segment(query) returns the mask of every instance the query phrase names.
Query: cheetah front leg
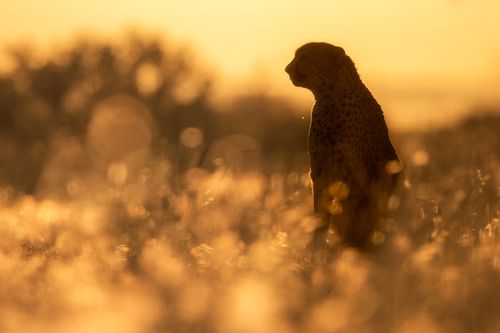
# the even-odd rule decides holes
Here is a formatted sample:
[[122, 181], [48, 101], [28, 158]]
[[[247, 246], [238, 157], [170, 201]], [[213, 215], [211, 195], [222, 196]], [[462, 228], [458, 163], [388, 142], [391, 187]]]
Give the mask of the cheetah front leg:
[[335, 216], [328, 211], [328, 206], [330, 201], [328, 190], [328, 186], [323, 186], [320, 180], [313, 181], [313, 188], [314, 210], [317, 225], [313, 233], [312, 244], [312, 262], [314, 266], [325, 266], [328, 262], [331, 255], [331, 245], [328, 241], [328, 236], [330, 231], [333, 231], [334, 225], [342, 223], [334, 219], [340, 219], [340, 216]]

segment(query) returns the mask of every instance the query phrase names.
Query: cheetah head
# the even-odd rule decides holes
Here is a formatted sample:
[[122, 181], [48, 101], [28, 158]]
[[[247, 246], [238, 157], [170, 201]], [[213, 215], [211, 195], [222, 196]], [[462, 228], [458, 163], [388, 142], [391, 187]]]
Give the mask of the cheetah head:
[[310, 90], [316, 95], [326, 88], [332, 86], [335, 81], [339, 70], [348, 58], [345, 52], [342, 48], [327, 43], [317, 42], [302, 45], [296, 52], [294, 59], [286, 66], [285, 70], [289, 75], [292, 82], [295, 86], [306, 88]]

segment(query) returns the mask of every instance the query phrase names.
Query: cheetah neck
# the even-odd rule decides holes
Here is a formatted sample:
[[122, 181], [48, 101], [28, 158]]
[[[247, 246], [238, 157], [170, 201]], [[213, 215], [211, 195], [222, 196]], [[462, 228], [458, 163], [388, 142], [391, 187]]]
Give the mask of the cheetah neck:
[[328, 79], [323, 80], [322, 88], [315, 92], [313, 92], [317, 104], [323, 104], [326, 102], [330, 102], [343, 94], [356, 90], [364, 86], [352, 61], [348, 58], [345, 64], [340, 68], [332, 79], [326, 80]]

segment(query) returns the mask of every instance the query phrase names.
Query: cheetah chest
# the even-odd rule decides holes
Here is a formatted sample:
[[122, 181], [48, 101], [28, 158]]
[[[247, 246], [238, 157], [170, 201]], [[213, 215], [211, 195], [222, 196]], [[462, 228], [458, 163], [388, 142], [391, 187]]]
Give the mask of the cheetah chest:
[[334, 168], [341, 168], [343, 158], [345, 157], [344, 146], [347, 135], [345, 130], [345, 126], [348, 121], [344, 116], [338, 114], [337, 110], [332, 105], [322, 106], [315, 105], [312, 113], [308, 139], [308, 146], [311, 165], [311, 174], [313, 178], [320, 175], [320, 170], [324, 170]]

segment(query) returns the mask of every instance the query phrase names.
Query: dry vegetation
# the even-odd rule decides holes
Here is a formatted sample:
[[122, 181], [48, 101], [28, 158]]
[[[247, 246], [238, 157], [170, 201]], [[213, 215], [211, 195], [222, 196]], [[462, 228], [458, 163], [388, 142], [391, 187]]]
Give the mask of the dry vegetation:
[[[81, 60], [87, 55], [81, 48], [52, 63], [31, 65], [21, 57], [16, 71], [0, 80], [1, 153], [0, 181], [0, 332], [285, 332], [500, 332], [500, 254], [499, 187], [500, 117], [491, 115], [473, 118], [454, 128], [395, 135], [395, 141], [407, 168], [407, 179], [399, 195], [391, 200], [391, 217], [384, 222], [386, 232], [374, 240], [383, 244], [379, 253], [366, 255], [349, 250], [339, 251], [326, 272], [312, 269], [306, 249], [314, 223], [309, 180], [304, 156], [305, 124], [297, 115], [282, 119], [280, 111], [293, 113], [285, 103], [260, 96], [240, 98], [233, 107], [233, 113], [214, 113], [204, 99], [208, 88], [202, 84], [188, 98], [175, 95], [175, 67], [162, 51], [152, 52], [151, 44], [144, 45], [140, 55], [117, 51], [108, 45], [108, 55]], [[112, 67], [119, 54], [127, 54], [128, 61]], [[107, 58], [110, 63], [98, 65]]]

